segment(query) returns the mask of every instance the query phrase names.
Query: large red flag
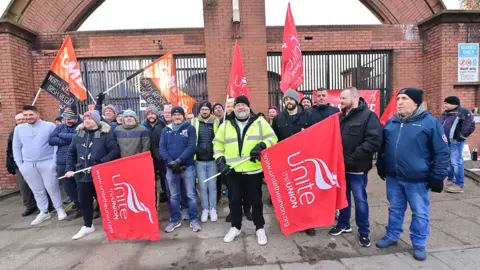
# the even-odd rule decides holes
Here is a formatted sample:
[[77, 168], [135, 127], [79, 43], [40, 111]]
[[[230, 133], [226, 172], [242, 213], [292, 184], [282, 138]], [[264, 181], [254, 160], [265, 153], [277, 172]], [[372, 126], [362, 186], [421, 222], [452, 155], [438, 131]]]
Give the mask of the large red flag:
[[282, 65], [281, 76], [280, 89], [284, 92], [290, 88], [295, 90], [302, 84], [304, 80], [303, 63], [302, 54], [295, 24], [294, 19], [292, 15], [289, 2], [288, 6], [285, 23], [282, 50]]
[[[347, 207], [345, 174], [342, 143], [340, 129], [339, 114], [335, 114], [307, 129], [263, 151], [261, 161], [269, 191], [271, 195], [276, 217], [280, 224], [282, 232], [286, 235], [311, 228], [334, 225], [335, 209], [342, 209]], [[311, 138], [316, 138], [320, 143], [310, 144]]]
[[249, 97], [246, 77], [244, 71], [243, 66], [242, 59], [239, 46], [238, 39], [235, 43], [234, 56], [233, 54], [232, 66], [228, 91], [228, 97], [233, 98], [243, 95]]
[[92, 168], [92, 174], [99, 204], [100, 206], [104, 228], [108, 240], [121, 239], [127, 240], [138, 239], [144, 239], [155, 241], [160, 239], [157, 214], [155, 204], [155, 177], [152, 160], [150, 152], [146, 152], [141, 154], [135, 155], [99, 165]]
[[398, 90], [393, 97], [392, 97], [384, 111], [380, 119], [380, 122], [383, 127], [389, 119], [397, 112], [397, 100]]

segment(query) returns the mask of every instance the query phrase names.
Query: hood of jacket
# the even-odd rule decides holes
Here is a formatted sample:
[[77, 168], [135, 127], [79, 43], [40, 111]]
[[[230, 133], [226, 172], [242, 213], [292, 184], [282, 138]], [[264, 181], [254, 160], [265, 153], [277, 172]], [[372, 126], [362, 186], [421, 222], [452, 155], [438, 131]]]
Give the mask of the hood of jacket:
[[[191, 125], [189, 121], [186, 120], [180, 124], [177, 130], [180, 130], [186, 128]], [[167, 127], [172, 130], [173, 130], [172, 124], [173, 124], [173, 122], [170, 124], [165, 127]]]
[[[101, 127], [100, 130], [103, 133], [108, 133], [112, 130], [111, 129], [110, 125], [105, 122], [101, 121], [100, 124]], [[87, 131], [83, 123], [82, 123], [76, 128], [77, 132], [80, 131]]]

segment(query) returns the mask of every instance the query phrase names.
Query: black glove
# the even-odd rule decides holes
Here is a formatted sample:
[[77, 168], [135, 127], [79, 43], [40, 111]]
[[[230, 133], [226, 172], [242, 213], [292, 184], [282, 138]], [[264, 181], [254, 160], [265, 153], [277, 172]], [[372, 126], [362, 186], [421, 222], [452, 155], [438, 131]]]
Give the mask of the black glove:
[[167, 167], [173, 170], [178, 170], [180, 169], [181, 161], [178, 159], [174, 160], [176, 161], [172, 161], [168, 163]]
[[377, 173], [380, 178], [385, 181], [386, 179], [386, 173], [382, 171], [377, 168]]
[[99, 105], [103, 104], [103, 102], [105, 98], [105, 94], [102, 92], [98, 94], [97, 97], [97, 104], [101, 104]]
[[216, 160], [217, 167], [219, 172], [223, 175], [227, 175], [231, 172], [231, 168], [226, 163], [225, 157], [223, 156]]
[[260, 161], [261, 158], [260, 157], [261, 151], [267, 148], [265, 144], [266, 143], [260, 142], [251, 150], [250, 155], [251, 159], [249, 159], [253, 162], [256, 162], [256, 160]]
[[443, 189], [444, 184], [442, 180], [428, 179], [428, 182], [426, 188], [431, 190], [433, 192], [441, 193]]
[[7, 170], [10, 174], [15, 175], [16, 173], [15, 167], [11, 165], [7, 165]]

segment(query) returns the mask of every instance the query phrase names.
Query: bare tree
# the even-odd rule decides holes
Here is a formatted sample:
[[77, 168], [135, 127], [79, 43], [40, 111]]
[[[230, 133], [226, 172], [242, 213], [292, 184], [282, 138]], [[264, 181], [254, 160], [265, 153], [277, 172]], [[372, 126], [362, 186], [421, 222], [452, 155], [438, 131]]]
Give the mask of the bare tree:
[[458, 0], [460, 1], [460, 5], [463, 9], [472, 10], [480, 10], [480, 0]]

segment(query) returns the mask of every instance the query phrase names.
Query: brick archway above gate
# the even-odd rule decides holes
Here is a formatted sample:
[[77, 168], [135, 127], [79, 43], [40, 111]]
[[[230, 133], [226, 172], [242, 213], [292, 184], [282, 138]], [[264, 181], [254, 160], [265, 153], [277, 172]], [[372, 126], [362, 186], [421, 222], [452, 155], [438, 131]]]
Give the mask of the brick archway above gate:
[[[60, 32], [77, 30], [86, 18], [99, 6], [105, 1], [103, 0], [72, 0], [68, 1], [58, 0], [15, 0], [10, 3], [2, 17], [6, 17], [28, 28], [37, 32]], [[441, 0], [358, 0], [362, 3], [384, 24], [405, 24], [418, 22], [442, 11], [446, 9]], [[204, 0], [204, 2], [213, 2], [221, 0]]]

